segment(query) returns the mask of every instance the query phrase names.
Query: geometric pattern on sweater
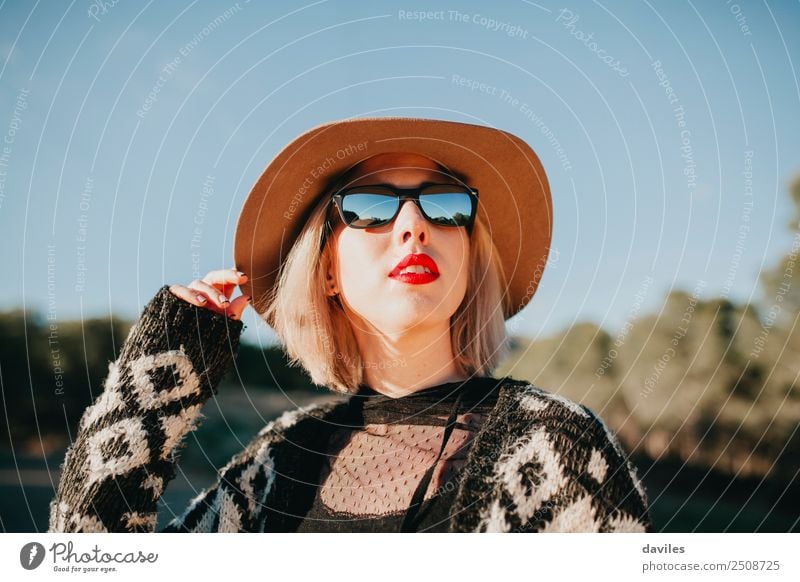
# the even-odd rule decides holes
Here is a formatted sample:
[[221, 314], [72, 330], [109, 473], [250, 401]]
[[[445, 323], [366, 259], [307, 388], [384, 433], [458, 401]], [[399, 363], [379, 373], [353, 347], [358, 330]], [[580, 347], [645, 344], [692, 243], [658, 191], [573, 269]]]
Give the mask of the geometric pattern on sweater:
[[176, 517], [161, 531], [168, 532], [264, 532], [269, 513], [269, 494], [275, 492], [278, 478], [290, 485], [291, 467], [277, 467], [275, 455], [291, 444], [286, 439], [287, 430], [291, 428], [303, 428], [312, 419], [329, 418], [332, 411], [343, 412], [345, 407], [340, 403], [313, 404], [286, 412], [263, 428], [244, 450], [237, 454], [219, 471], [216, 483], [202, 491], [192, 500], [182, 515]]
[[75, 439], [66, 452], [57, 494], [50, 504], [49, 531], [122, 532], [155, 531], [157, 505], [165, 486], [176, 475], [176, 461], [183, 437], [198, 425], [202, 405], [213, 395], [222, 376], [233, 360], [243, 324], [207, 310], [195, 308], [175, 297], [165, 285], [145, 308], [124, 342], [117, 360], [110, 363], [102, 394], [82, 414]]
[[[179, 300], [164, 286], [147, 306], [125, 342], [117, 360], [110, 364], [102, 395], [83, 414], [75, 440], [66, 453], [56, 498], [50, 503], [50, 532], [155, 532], [158, 503], [168, 482], [175, 477], [178, 453], [186, 434], [202, 421], [201, 407], [214, 393], [237, 350], [242, 323]], [[509, 376], [500, 380], [497, 404], [478, 429], [460, 473], [448, 527], [452, 532], [653, 532], [643, 486], [614, 433], [589, 408]], [[162, 532], [245, 532], [294, 531], [313, 500], [329, 437], [338, 426], [351, 420], [351, 396], [342, 401], [314, 404], [287, 412], [261, 429], [255, 437], [219, 470], [215, 482], [196, 495], [185, 510], [166, 525]]]
[[[510, 531], [602, 531], [651, 531], [646, 513], [646, 496], [634, 468], [625, 461], [618, 443], [601, 420], [588, 410], [524, 383], [503, 386], [495, 413], [485, 423], [485, 432], [476, 436], [476, 443], [460, 475], [462, 479], [454, 506], [451, 531], [505, 532]], [[286, 414], [265, 432], [273, 437], [261, 440], [250, 455], [244, 455], [227, 467], [219, 490], [201, 495], [187, 514], [194, 512], [188, 529], [199, 531], [238, 531], [242, 529], [242, 518], [220, 524], [213, 523], [216, 516], [236, 515], [236, 499], [245, 488], [236, 479], [248, 467], [265, 465], [262, 460], [281, 447], [280, 433], [290, 427], [297, 427], [303, 412], [295, 411]], [[249, 525], [248, 531], [264, 531], [264, 522]], [[285, 475], [284, 471], [271, 466], [266, 473]], [[493, 470], [481, 471], [481, 462], [491, 465]], [[170, 525], [177, 531], [181, 522], [180, 518]], [[511, 418], [514, 410], [528, 413]], [[263, 503], [267, 497], [263, 492], [260, 499]], [[295, 436], [299, 448], [304, 444]]]
[[498, 407], [505, 413], [493, 415], [484, 427], [485, 433], [472, 451], [475, 470], [466, 476], [462, 484], [463, 494], [457, 500], [454, 509], [456, 515], [474, 504], [481, 509], [466, 514], [453, 531], [506, 532], [652, 532], [645, 491], [634, 467], [627, 458], [618, 440], [603, 421], [589, 408], [524, 382], [517, 381], [516, 389], [502, 391]]
[[[499, 392], [497, 407], [476, 437], [465, 466], [459, 474], [459, 485], [448, 531], [479, 532], [652, 532], [647, 507], [647, 499], [634, 467], [626, 460], [619, 443], [600, 418], [589, 409], [525, 383], [508, 379]], [[245, 452], [237, 456], [222, 470], [218, 482], [198, 495], [183, 514], [172, 521], [163, 531], [218, 532], [256, 531], [293, 531], [284, 522], [275, 529], [268, 524], [269, 492], [282, 487], [290, 498], [293, 491], [290, 460], [278, 468], [272, 456], [287, 447], [296, 450], [311, 449], [316, 445], [303, 440], [320, 428], [311, 418], [335, 425], [342, 420], [343, 404], [327, 403], [287, 412], [263, 429]], [[283, 506], [289, 515], [294, 510], [300, 518], [303, 505], [287, 501]], [[509, 418], [516, 409], [525, 420]], [[481, 471], [482, 463], [493, 466], [491, 471]], [[289, 429], [295, 429], [291, 439], [284, 438]], [[494, 439], [495, 431], [504, 431], [505, 435]], [[303, 456], [296, 456], [291, 462], [302, 463]], [[256, 475], [262, 478], [260, 485], [252, 480]], [[307, 466], [315, 466], [309, 458]]]

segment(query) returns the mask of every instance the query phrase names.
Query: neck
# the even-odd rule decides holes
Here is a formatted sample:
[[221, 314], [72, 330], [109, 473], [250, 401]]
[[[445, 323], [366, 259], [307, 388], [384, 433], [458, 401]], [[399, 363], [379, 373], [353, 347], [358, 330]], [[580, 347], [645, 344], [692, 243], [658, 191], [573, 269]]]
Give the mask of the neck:
[[391, 335], [382, 334], [374, 328], [367, 330], [360, 329], [355, 333], [364, 368], [364, 377], [363, 382], [377, 392], [395, 398], [411, 394], [420, 390], [441, 384], [465, 380], [467, 376], [459, 372], [455, 364], [450, 339], [450, 329], [447, 325]]

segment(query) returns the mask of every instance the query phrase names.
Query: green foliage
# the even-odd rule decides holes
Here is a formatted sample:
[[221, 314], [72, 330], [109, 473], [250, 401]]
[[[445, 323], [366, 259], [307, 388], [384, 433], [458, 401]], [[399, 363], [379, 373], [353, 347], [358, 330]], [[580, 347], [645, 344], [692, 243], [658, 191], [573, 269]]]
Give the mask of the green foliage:
[[241, 342], [234, 368], [227, 374], [223, 382], [236, 385], [260, 386], [264, 388], [285, 391], [312, 390], [313, 385], [309, 377], [302, 368], [288, 366], [288, 359], [284, 351], [279, 346], [268, 346], [263, 348], [246, 342]]
[[[766, 334], [756, 309], [717, 299], [692, 301], [692, 294], [678, 290], [668, 295], [662, 311], [637, 318], [621, 342], [592, 324], [581, 324], [551, 338], [532, 342], [516, 339], [515, 348], [497, 372], [529, 380], [542, 387], [582, 403], [596, 411], [618, 432], [629, 450], [657, 459], [670, 457], [740, 475], [777, 475], [790, 480], [800, 461], [796, 430], [800, 421], [800, 392], [796, 387], [800, 366], [800, 332], [776, 324]], [[765, 337], [760, 351], [753, 353], [759, 337]], [[776, 463], [779, 451], [783, 462]], [[690, 319], [686, 315], [693, 302]]]
[[15, 310], [0, 314], [0, 365], [3, 394], [10, 424], [9, 431], [3, 431], [5, 439], [9, 432], [15, 445], [42, 436], [43, 442], [32, 442], [29, 446], [38, 454], [46, 453], [36, 447], [47, 447], [46, 436], [54, 431], [65, 433], [68, 426], [73, 431], [82, 412], [102, 391], [102, 383], [107, 373], [108, 363], [116, 358], [115, 352], [121, 345], [131, 325], [117, 319], [88, 319], [81, 322], [50, 322], [38, 314]]
[[800, 176], [797, 176], [792, 182], [789, 189], [789, 194], [794, 206], [794, 214], [788, 226], [794, 237], [789, 252], [780, 259], [774, 268], [766, 270], [761, 274], [760, 281], [762, 286], [763, 300], [769, 311], [777, 310], [777, 318], [786, 323], [800, 311]]

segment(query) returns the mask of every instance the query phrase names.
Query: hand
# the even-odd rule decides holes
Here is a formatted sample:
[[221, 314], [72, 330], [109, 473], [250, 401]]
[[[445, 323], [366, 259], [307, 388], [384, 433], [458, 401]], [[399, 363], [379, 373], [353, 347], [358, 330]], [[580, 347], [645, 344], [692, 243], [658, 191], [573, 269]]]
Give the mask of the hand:
[[242, 294], [231, 301], [230, 299], [233, 289], [247, 280], [247, 275], [233, 269], [210, 271], [202, 280], [194, 280], [188, 286], [172, 285], [169, 289], [174, 295], [193, 305], [210, 310], [217, 313], [223, 314], [235, 320], [240, 320], [242, 313], [250, 301], [250, 297]]

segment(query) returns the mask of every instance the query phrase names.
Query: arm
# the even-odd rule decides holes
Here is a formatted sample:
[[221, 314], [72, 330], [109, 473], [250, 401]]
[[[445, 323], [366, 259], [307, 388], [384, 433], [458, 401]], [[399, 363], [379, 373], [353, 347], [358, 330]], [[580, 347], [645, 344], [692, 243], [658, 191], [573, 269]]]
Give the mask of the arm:
[[195, 429], [202, 405], [210, 398], [236, 353], [243, 324], [224, 315], [194, 306], [175, 296], [164, 285], [148, 304], [124, 343], [118, 359], [110, 365], [103, 392], [82, 416], [76, 437], [65, 456], [57, 493], [50, 505], [49, 532], [105, 531], [112, 532], [155, 531], [157, 503], [166, 485], [175, 476], [178, 448], [187, 432]]

